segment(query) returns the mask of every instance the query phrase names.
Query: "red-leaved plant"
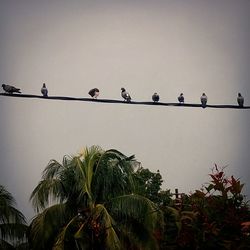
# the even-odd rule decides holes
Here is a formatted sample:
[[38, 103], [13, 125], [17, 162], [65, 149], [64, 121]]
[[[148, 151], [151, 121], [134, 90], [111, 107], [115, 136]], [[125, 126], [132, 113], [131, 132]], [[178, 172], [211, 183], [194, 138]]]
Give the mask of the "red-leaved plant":
[[249, 235], [242, 232], [242, 223], [250, 220], [249, 208], [242, 193], [243, 184], [237, 179], [232, 176], [228, 178], [225, 174], [225, 168], [219, 168], [216, 164], [210, 175], [211, 179], [209, 183], [205, 184], [201, 189], [196, 191], [190, 195], [182, 195], [182, 204], [176, 211], [178, 215], [176, 220], [179, 230], [177, 241], [178, 249], [242, 249], [248, 245], [249, 245]]

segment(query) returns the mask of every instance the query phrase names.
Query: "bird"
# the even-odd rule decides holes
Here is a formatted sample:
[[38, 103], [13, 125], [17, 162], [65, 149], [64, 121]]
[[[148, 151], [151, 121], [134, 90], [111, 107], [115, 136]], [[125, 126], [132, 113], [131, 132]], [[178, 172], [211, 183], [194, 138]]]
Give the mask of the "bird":
[[2, 87], [5, 92], [11, 94], [15, 93], [13, 92], [21, 93], [20, 88], [17, 88], [13, 86], [5, 84], [2, 84]]
[[131, 101], [131, 97], [129, 93], [124, 89], [126, 88], [121, 88], [121, 95], [124, 99], [124, 101], [130, 102]]
[[97, 99], [98, 95], [99, 97], [99, 92], [100, 92], [98, 88], [95, 88], [91, 89], [88, 93], [92, 98]]
[[48, 97], [48, 90], [45, 83], [43, 83], [43, 85], [41, 89], [41, 92], [44, 97]]
[[183, 103], [184, 103], [184, 96], [182, 92], [178, 97], [178, 100], [180, 104]]
[[153, 103], [154, 102], [159, 102], [160, 98], [159, 94], [158, 94], [155, 92], [152, 96]]
[[205, 93], [203, 93], [200, 99], [201, 100], [201, 104], [203, 108], [205, 108], [207, 103], [207, 97]]
[[239, 106], [242, 107], [243, 107], [244, 103], [244, 97], [240, 94], [242, 93], [238, 93], [237, 101]]

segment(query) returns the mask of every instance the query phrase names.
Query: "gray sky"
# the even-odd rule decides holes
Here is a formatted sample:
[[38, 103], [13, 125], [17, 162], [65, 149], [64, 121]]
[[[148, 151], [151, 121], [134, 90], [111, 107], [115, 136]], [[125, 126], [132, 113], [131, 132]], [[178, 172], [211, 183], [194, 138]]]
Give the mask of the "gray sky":
[[[17, 86], [26, 94], [39, 94], [43, 81], [48, 85], [50, 95], [59, 95], [81, 97], [88, 97], [87, 93], [91, 87], [97, 87], [101, 90], [99, 98], [121, 99], [120, 88], [125, 87], [130, 93], [133, 100], [150, 101], [153, 93], [158, 92], [163, 102], [175, 102], [180, 92], [184, 93], [186, 102], [198, 103], [202, 92], [207, 93], [209, 104], [235, 104], [237, 93], [241, 92], [245, 99], [245, 104], [250, 106], [249, 64], [250, 24], [250, 0], [220, 0], [216, 1], [202, 0], [154, 0], [119, 1], [115, 0], [99, 1], [70, 1], [54, 0], [36, 1], [0, 0], [0, 70], [1, 82]], [[114, 148], [128, 155], [134, 154], [144, 167], [153, 171], [160, 170], [164, 180], [163, 188], [173, 189], [178, 187], [181, 192], [188, 192], [200, 188], [202, 184], [209, 180], [208, 175], [215, 162], [220, 166], [228, 165], [227, 174], [239, 177], [245, 184], [244, 193], [250, 197], [249, 175], [250, 149], [250, 110], [208, 109], [128, 105], [11, 98], [0, 96], [0, 144], [1, 170], [0, 181], [15, 197], [18, 203], [18, 207], [29, 219], [34, 214], [28, 199], [41, 177], [41, 173], [51, 158], [61, 161], [64, 154], [75, 154], [84, 146], [99, 145], [105, 149]]]

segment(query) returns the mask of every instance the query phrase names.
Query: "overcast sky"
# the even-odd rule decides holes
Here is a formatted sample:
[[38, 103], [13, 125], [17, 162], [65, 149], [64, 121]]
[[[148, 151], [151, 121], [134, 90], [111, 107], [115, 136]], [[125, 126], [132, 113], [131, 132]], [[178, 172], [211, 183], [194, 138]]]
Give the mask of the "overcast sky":
[[[183, 92], [187, 103], [199, 103], [201, 94], [206, 92], [209, 104], [236, 104], [236, 95], [240, 91], [245, 98], [245, 104], [250, 106], [250, 58], [249, 54], [250, 34], [250, 0], [163, 0], [129, 0], [125, 1], [113, 0], [74, 0], [70, 1], [54, 0], [35, 1], [31, 0], [0, 0], [0, 81], [20, 88], [24, 94], [39, 94], [43, 81], [48, 85], [50, 95], [88, 97], [89, 88], [96, 87], [100, 89], [100, 98], [121, 99], [120, 88], [125, 87], [135, 101], [150, 101], [153, 93], [158, 91], [162, 102], [175, 102], [178, 95]], [[19, 208], [29, 220], [34, 213], [29, 200], [29, 196], [41, 178], [41, 174], [51, 158], [61, 161], [64, 154], [76, 154], [84, 146], [99, 145], [105, 149], [115, 148], [128, 155], [134, 154], [144, 168], [148, 168], [152, 171], [160, 170], [164, 180], [163, 188], [171, 189], [178, 188], [180, 192], [189, 192], [199, 188], [209, 179], [208, 175], [215, 162], [220, 166], [228, 165], [227, 174], [240, 178], [246, 184], [243, 192], [250, 197], [249, 171], [250, 153], [250, 111], [233, 109], [211, 109], [129, 105], [14, 98], [0, 96], [0, 154], [1, 164], [0, 184], [4, 185], [16, 198]]]

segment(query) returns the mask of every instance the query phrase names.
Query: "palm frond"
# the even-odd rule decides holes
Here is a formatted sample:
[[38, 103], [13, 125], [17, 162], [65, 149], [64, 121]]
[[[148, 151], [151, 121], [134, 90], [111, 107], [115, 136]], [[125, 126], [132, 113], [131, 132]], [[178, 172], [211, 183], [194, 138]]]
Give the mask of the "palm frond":
[[32, 221], [30, 225], [30, 228], [28, 236], [29, 236], [29, 240], [33, 248], [38, 250], [39, 249], [49, 249], [48, 245], [49, 246], [52, 246], [54, 242], [54, 238], [56, 237], [60, 230], [60, 229], [65, 223], [71, 215], [65, 208], [66, 208], [65, 204], [57, 204], [46, 209], [41, 213], [36, 216]]
[[19, 210], [14, 207], [16, 204], [14, 197], [3, 187], [5, 186], [0, 185], [0, 238], [3, 240], [9, 239], [10, 240], [15, 240], [24, 239], [25, 237], [26, 229], [27, 229], [25, 217]]
[[131, 240], [134, 244], [139, 245], [143, 245], [145, 249], [152, 249], [157, 249], [157, 243], [154, 237], [154, 233], [155, 231], [163, 228], [163, 217], [162, 213], [157, 206], [153, 202], [148, 199], [144, 197], [139, 195], [132, 194], [130, 195], [125, 195], [112, 199], [107, 205], [108, 208], [114, 219], [120, 223], [116, 225], [119, 229], [120, 227], [123, 239], [125, 236], [126, 241]]
[[142, 222], [149, 228], [153, 230], [156, 226], [156, 225], [162, 218], [162, 214], [160, 210], [155, 203], [154, 203], [148, 199], [142, 196], [134, 194], [129, 194], [131, 195], [125, 195], [117, 197], [111, 200], [109, 204], [107, 205], [111, 207], [110, 208], [118, 217], [123, 218], [130, 217]]
[[16, 223], [20, 223], [26, 224], [25, 217], [19, 210], [14, 207], [16, 204], [14, 197], [3, 187], [5, 186], [0, 185], [0, 223], [7, 223], [11, 222]]
[[86, 166], [86, 161], [81, 160], [80, 156], [76, 156], [72, 158], [71, 167], [73, 169], [74, 173], [74, 179], [75, 181], [71, 188], [73, 193], [78, 195], [75, 198], [78, 204], [82, 203], [85, 199], [86, 202], [91, 204], [92, 202], [92, 193], [91, 188], [92, 176], [89, 177], [89, 172], [87, 164]]
[[21, 223], [25, 224], [26, 223], [25, 216], [17, 209], [14, 207], [10, 206], [0, 209], [2, 210], [0, 216], [0, 223], [7, 223], [11, 222], [16, 223]]
[[[0, 209], [4, 208], [8, 206], [12, 206], [16, 205], [15, 199], [13, 197], [5, 188], [4, 186], [0, 185]], [[1, 213], [3, 211], [1, 210], [0, 210]]]
[[92, 190], [94, 194], [95, 200], [97, 203], [104, 202], [114, 197], [122, 195], [127, 193], [131, 193], [134, 189], [133, 168], [133, 157], [129, 158], [124, 155], [116, 150], [109, 150], [102, 154], [98, 161], [95, 171]]
[[120, 249], [121, 245], [120, 246], [120, 241], [113, 226], [114, 222], [113, 218], [112, 217], [107, 210], [102, 204], [97, 204], [94, 209], [93, 212], [93, 220], [98, 222], [105, 232], [105, 240], [106, 248], [109, 249], [115, 250], [116, 249]]
[[99, 163], [104, 162], [104, 163], [108, 163], [110, 161], [114, 161], [115, 159], [115, 162], [120, 164], [121, 165], [117, 165], [122, 168], [124, 172], [129, 173], [133, 172], [134, 168], [139, 164], [139, 162], [135, 160], [135, 156], [133, 155], [128, 157], [119, 151], [114, 149], [110, 149], [110, 150], [105, 151], [102, 155], [99, 160]]
[[81, 221], [81, 225], [80, 226], [74, 235], [75, 239], [78, 239], [76, 240], [84, 238], [85, 234], [86, 227], [88, 226], [87, 223], [88, 225], [88, 220], [84, 220], [86, 221]]
[[[63, 164], [61, 164], [57, 161], [53, 159], [51, 160], [50, 160], [47, 166], [43, 172], [42, 178], [45, 179], [51, 179], [59, 176], [62, 171], [64, 170], [67, 165]], [[66, 158], [66, 157], [67, 156], [63, 157]]]
[[59, 200], [61, 202], [62, 202], [66, 199], [67, 195], [63, 187], [61, 180], [57, 179], [46, 179], [41, 181], [40, 181], [36, 188], [33, 191], [30, 197], [30, 200], [32, 200], [32, 204], [33, 206], [36, 210], [38, 212], [43, 209], [47, 207], [50, 203], [51, 202]]
[[[34, 207], [39, 211], [45, 209], [31, 223], [29, 236], [33, 248], [38, 250], [43, 248], [52, 249], [60, 249], [67, 248], [70, 244], [76, 248], [89, 249], [89, 247], [98, 248], [105, 245], [106, 249], [118, 250], [123, 248], [123, 244], [128, 238], [131, 246], [135, 246], [145, 249], [157, 249], [154, 233], [157, 228], [161, 225], [161, 214], [157, 206], [147, 198], [138, 195], [132, 194], [135, 189], [134, 179], [133, 176], [135, 169], [140, 163], [135, 160], [134, 156], [127, 157], [117, 150], [112, 149], [105, 151], [96, 145], [85, 149], [79, 155], [70, 157], [64, 156], [62, 164], [54, 160], [50, 161], [43, 173], [43, 178], [31, 194], [31, 199]], [[60, 205], [56, 205], [46, 208], [50, 203], [51, 200], [60, 202]], [[70, 215], [66, 212], [70, 210]], [[38, 240], [42, 238], [43, 242]], [[78, 217], [75, 213], [79, 213]]]
[[28, 227], [27, 225], [19, 223], [6, 223], [4, 224], [0, 224], [0, 238], [4, 239], [17, 240], [25, 239]]
[[68, 231], [72, 230], [71, 228], [75, 226], [75, 225], [78, 220], [78, 216], [74, 216], [62, 229], [57, 236], [57, 238], [55, 244], [53, 246], [53, 250], [59, 250], [64, 249], [65, 241], [69, 241], [68, 237], [71, 237], [71, 232], [68, 233]]

